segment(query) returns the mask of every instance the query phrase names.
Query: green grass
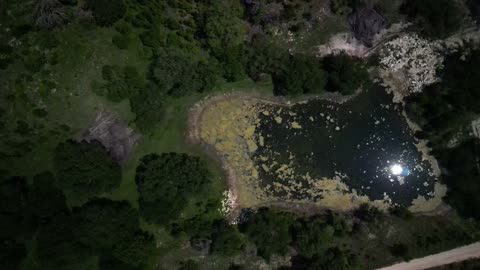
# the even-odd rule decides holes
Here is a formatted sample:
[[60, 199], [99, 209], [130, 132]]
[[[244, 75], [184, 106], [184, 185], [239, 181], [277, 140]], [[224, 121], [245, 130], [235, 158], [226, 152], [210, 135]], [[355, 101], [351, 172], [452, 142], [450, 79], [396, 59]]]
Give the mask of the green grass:
[[[143, 136], [140, 140], [133, 154], [122, 166], [122, 181], [119, 188], [114, 191], [111, 196], [112, 199], [125, 199], [130, 201], [134, 206], [138, 207], [138, 195], [134, 181], [135, 175], [135, 170], [141, 158], [146, 155], [151, 153], [182, 152], [199, 156], [206, 160], [212, 172], [214, 180], [210, 189], [207, 198], [214, 198], [220, 196], [226, 188], [226, 182], [222, 171], [218, 164], [209, 158], [199, 146], [191, 145], [186, 142], [187, 126], [187, 121], [189, 110], [195, 103], [209, 95], [217, 95], [225, 93], [238, 91], [253, 92], [268, 94], [272, 93], [272, 87], [270, 81], [257, 84], [250, 80], [245, 80], [233, 83], [225, 83], [215, 89], [211, 92], [202, 94], [196, 94], [180, 98], [168, 98], [164, 104], [167, 104], [165, 118], [160, 120], [159, 125], [152, 134]], [[185, 212], [192, 212], [190, 208]]]

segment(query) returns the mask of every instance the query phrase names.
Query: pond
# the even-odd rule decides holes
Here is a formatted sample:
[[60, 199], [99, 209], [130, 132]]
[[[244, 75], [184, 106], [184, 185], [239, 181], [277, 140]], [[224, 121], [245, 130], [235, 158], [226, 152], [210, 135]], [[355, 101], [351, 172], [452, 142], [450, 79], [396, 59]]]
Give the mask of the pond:
[[340, 210], [349, 210], [365, 202], [370, 203], [384, 209], [394, 205], [404, 206], [419, 211], [431, 211], [440, 203], [445, 190], [438, 182], [429, 160], [423, 159], [411, 130], [401, 112], [401, 106], [392, 102], [392, 97], [383, 88], [375, 86], [342, 103], [325, 99], [314, 99], [289, 105], [267, 97], [257, 97], [238, 94], [207, 104], [200, 120], [201, 138], [208, 149], [216, 154], [225, 165], [233, 171], [230, 181], [241, 206], [248, 207], [274, 202], [311, 203]]
[[[303, 104], [296, 104], [288, 110], [281, 110], [275, 105], [265, 105], [263, 110], [277, 113], [260, 114], [261, 124], [259, 132], [263, 138], [263, 145], [252, 155], [255, 162], [261, 166], [267, 156], [269, 163], [285, 164], [292, 160], [290, 167], [299, 175], [308, 175], [314, 179], [332, 179], [338, 175], [351, 191], [355, 190], [358, 195], [366, 195], [371, 200], [382, 200], [387, 197], [395, 204], [409, 207], [418, 196], [429, 198], [433, 197], [436, 178], [428, 161], [422, 161], [422, 155], [415, 146], [416, 141], [398, 106], [391, 103], [392, 97], [381, 89], [375, 88], [341, 104], [324, 100], [313, 100]], [[278, 180], [278, 175], [270, 170], [259, 170], [263, 188]], [[303, 199], [308, 194], [299, 190], [292, 193], [295, 199]], [[286, 196], [284, 191], [276, 192], [272, 190], [271, 194], [276, 197]], [[305, 180], [297, 176], [294, 180], [306, 186]]]

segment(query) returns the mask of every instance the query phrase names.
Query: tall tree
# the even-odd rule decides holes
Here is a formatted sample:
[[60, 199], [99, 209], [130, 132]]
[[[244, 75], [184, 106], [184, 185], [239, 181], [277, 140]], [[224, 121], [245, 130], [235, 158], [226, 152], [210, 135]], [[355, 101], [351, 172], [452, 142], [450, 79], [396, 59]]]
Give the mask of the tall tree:
[[120, 167], [112, 158], [104, 147], [98, 142], [87, 143], [86, 141], [77, 142], [69, 140], [67, 142], [59, 144], [55, 150], [54, 163], [57, 176], [57, 185], [63, 189], [69, 199], [84, 201], [90, 198], [103, 193], [108, 192], [118, 185], [121, 179], [121, 172]]
[[241, 227], [251, 241], [253, 241], [257, 247], [258, 255], [268, 260], [274, 254], [284, 255], [287, 251], [288, 246], [291, 242], [292, 238], [289, 231], [293, 221], [292, 217], [289, 213], [276, 212], [267, 208], [261, 208]]
[[116, 22], [124, 16], [126, 12], [126, 5], [124, 0], [86, 0], [86, 7], [92, 10], [94, 14], [95, 20], [98, 25], [105, 26], [109, 26]]
[[137, 189], [139, 193], [140, 213], [147, 221], [159, 224], [166, 224], [176, 218], [186, 205], [189, 198], [195, 194], [201, 194], [202, 191], [210, 181], [211, 176], [204, 163], [197, 157], [190, 156], [186, 154], [170, 153], [165, 153], [161, 155], [153, 154], [143, 157], [139, 166], [137, 167], [135, 180], [137, 185]]

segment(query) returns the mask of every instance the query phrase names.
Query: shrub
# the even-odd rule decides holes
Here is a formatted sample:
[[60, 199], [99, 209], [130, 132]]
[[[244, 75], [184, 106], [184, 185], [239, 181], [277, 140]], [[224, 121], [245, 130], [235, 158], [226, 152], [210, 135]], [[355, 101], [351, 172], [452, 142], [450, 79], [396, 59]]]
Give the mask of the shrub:
[[38, 0], [35, 4], [33, 13], [34, 23], [35, 27], [48, 30], [58, 26], [62, 25], [66, 22], [67, 18], [67, 9], [57, 0]]

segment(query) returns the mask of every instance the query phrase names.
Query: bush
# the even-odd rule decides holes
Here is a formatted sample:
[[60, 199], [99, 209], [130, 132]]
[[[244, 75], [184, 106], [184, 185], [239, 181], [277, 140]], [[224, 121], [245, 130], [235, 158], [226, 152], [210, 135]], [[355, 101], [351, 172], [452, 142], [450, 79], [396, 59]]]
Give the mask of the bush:
[[56, 0], [39, 0], [35, 2], [33, 14], [34, 22], [35, 27], [48, 30], [64, 24], [67, 20], [67, 15], [68, 11], [65, 7], [60, 1]]
[[93, 11], [96, 23], [101, 26], [109, 26], [113, 24], [124, 16], [126, 12], [126, 6], [124, 0], [86, 0], [86, 7]]

